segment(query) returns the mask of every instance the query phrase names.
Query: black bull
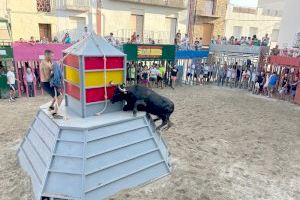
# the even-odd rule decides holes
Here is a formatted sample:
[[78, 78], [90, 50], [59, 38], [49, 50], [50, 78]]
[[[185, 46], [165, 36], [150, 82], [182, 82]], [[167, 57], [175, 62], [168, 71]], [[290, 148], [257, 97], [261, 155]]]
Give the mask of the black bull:
[[174, 110], [174, 103], [169, 99], [158, 94], [152, 90], [148, 88], [139, 85], [135, 85], [127, 88], [123, 88], [119, 86], [117, 86], [114, 94], [111, 100], [112, 104], [113, 103], [125, 100], [127, 104], [123, 108], [124, 111], [133, 110], [133, 114], [135, 117], [138, 111], [144, 111], [148, 113], [153, 114], [159, 118], [153, 120], [156, 121], [162, 119], [162, 124], [156, 128], [159, 129], [168, 124], [167, 129], [173, 124], [170, 121], [170, 116]]

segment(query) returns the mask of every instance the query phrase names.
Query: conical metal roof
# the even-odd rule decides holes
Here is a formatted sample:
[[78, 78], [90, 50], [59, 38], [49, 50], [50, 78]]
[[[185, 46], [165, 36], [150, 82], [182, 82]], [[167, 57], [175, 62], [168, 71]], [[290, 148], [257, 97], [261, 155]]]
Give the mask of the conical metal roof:
[[91, 33], [91, 35], [75, 44], [65, 50], [64, 49], [64, 53], [68, 53], [79, 56], [97, 56], [101, 57], [105, 55], [106, 56], [124, 56], [126, 55], [110, 44], [103, 38], [99, 36], [95, 35], [95, 33]]

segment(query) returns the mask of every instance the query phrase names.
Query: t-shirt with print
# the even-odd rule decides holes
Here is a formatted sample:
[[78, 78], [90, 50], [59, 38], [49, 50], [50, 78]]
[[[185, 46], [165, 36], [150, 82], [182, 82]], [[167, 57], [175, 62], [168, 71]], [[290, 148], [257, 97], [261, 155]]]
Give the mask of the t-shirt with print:
[[276, 84], [278, 80], [278, 76], [274, 74], [270, 76], [272, 77], [269, 78], [269, 85], [273, 85], [272, 86], [276, 85]]

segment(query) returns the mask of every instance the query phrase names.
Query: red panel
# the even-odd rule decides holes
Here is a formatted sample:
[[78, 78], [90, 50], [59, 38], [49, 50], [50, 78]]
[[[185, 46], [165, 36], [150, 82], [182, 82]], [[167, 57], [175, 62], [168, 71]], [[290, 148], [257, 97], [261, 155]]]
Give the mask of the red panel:
[[[103, 101], [105, 100], [105, 92], [104, 87], [100, 88], [96, 88], [86, 89], [86, 103], [90, 103], [94, 102]], [[107, 91], [108, 99], [111, 99], [114, 94], [115, 88], [116, 87], [107, 87]]]
[[79, 68], [79, 57], [70, 54], [70, 55], [67, 56], [64, 61], [64, 64], [77, 68]]
[[68, 82], [65, 82], [66, 92], [67, 94], [79, 100], [80, 100], [80, 88]]
[[270, 61], [271, 64], [286, 65], [294, 67], [300, 67], [300, 58], [287, 57], [283, 56], [271, 56]]
[[295, 101], [296, 103], [300, 105], [300, 84], [298, 84], [296, 92]]
[[[85, 69], [89, 70], [100, 69], [104, 69], [104, 59], [101, 57], [85, 57]], [[123, 57], [107, 57], [106, 66], [107, 69], [118, 69], [123, 68], [124, 63], [123, 62]]]

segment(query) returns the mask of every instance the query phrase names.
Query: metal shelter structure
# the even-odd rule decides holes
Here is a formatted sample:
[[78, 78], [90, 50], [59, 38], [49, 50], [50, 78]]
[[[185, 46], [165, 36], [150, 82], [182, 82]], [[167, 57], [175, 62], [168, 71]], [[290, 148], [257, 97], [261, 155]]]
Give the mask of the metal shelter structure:
[[[293, 73], [290, 74], [294, 77], [292, 78], [298, 77], [299, 79], [300, 75], [300, 59], [299, 57], [295, 57], [276, 55], [271, 55], [268, 60], [268, 62], [269, 66], [266, 67], [270, 68], [265, 71], [277, 71], [280, 77], [281, 80], [286, 72], [283, 72], [284, 69], [293, 69]], [[295, 102], [295, 103], [300, 104], [300, 85], [299, 83], [296, 91]]]
[[[104, 108], [105, 102], [111, 97], [113, 89], [107, 86], [109, 81], [122, 83], [124, 79], [124, 54], [108, 44], [101, 38], [91, 35], [90, 37], [64, 51], [66, 58], [64, 62], [66, 91], [66, 104], [61, 106], [60, 113], [64, 114], [66, 119], [54, 119], [49, 116], [48, 104], [41, 106], [27, 133], [24, 138], [17, 153], [18, 158], [21, 165], [31, 178], [35, 200], [98, 200], [106, 198], [122, 190], [152, 181], [170, 174], [169, 153], [166, 144], [157, 131], [154, 123], [150, 116], [143, 112], [139, 112], [135, 118], [131, 112], [125, 112], [121, 110], [121, 105], [114, 105], [108, 104]], [[97, 115], [92, 115], [99, 111], [103, 114]]]
[[257, 46], [236, 45], [228, 45], [220, 44], [222, 45], [216, 44], [211, 44], [209, 49], [210, 55], [210, 62], [220, 63], [221, 65], [225, 62], [228, 64], [234, 64], [232, 63], [237, 62], [241, 65], [247, 61], [247, 60], [251, 60], [254, 65], [258, 67], [259, 63], [261, 59], [261, 52], [263, 47]]

